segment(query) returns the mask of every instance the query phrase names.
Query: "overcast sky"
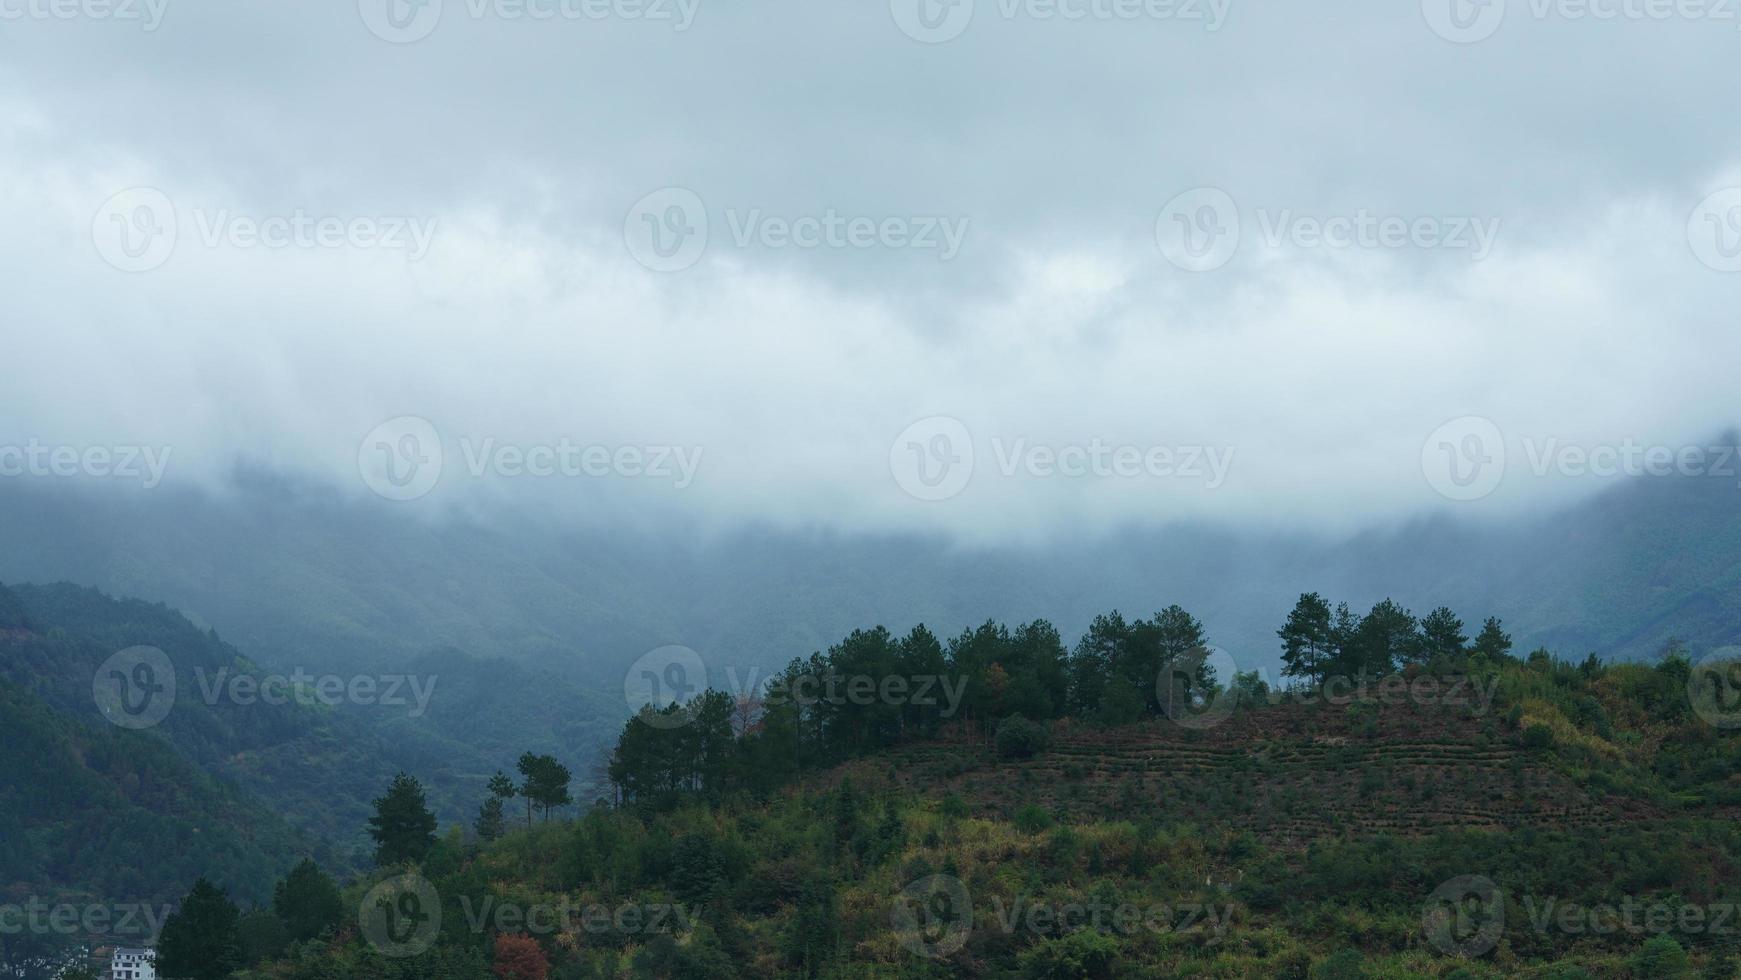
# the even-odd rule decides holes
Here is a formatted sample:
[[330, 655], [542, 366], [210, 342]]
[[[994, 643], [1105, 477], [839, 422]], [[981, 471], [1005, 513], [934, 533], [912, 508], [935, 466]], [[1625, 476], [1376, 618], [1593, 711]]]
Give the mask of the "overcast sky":
[[239, 465], [260, 465], [423, 510], [532, 506], [588, 521], [665, 514], [723, 526], [748, 520], [1039, 537], [1186, 518], [1341, 528], [1443, 508], [1487, 515], [1547, 505], [1601, 485], [1563, 450], [1699, 447], [1736, 421], [1741, 339], [1741, 133], [1733, 111], [1741, 10], [1597, 0], [1594, 8], [1535, 0], [1351, 3], [1092, 0], [866, 0], [860, 3], [664, 0], [337, 0], [327, 5], [205, 0], [0, 0], [1, 478], [65, 479], [5, 447], [169, 447], [162, 481], [224, 486]]

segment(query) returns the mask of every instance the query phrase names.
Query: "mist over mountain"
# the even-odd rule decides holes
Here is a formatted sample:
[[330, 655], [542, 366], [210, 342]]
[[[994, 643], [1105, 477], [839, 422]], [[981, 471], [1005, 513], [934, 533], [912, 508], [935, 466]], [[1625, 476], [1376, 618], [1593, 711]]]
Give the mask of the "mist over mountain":
[[1091, 537], [1048, 545], [969, 546], [933, 537], [749, 528], [718, 534], [582, 529], [514, 514], [429, 521], [387, 505], [252, 481], [221, 497], [186, 488], [123, 494], [0, 486], [0, 581], [75, 581], [181, 608], [269, 666], [329, 669], [400, 665], [440, 647], [507, 660], [563, 677], [612, 711], [625, 666], [652, 648], [675, 643], [700, 652], [718, 686], [824, 648], [857, 627], [880, 623], [899, 630], [921, 622], [945, 636], [987, 620], [1049, 619], [1071, 638], [1110, 607], [1141, 616], [1174, 602], [1190, 608], [1241, 667], [1277, 672], [1275, 629], [1300, 591], [1312, 589], [1361, 609], [1387, 596], [1420, 612], [1447, 603], [1469, 622], [1499, 615], [1522, 647], [1624, 659], [1649, 655], [1674, 636], [1698, 649], [1728, 645], [1741, 636], [1741, 498], [1732, 477], [1638, 477], [1544, 516], [1497, 518], [1451, 511], [1345, 536], [1243, 529], [1200, 522]]

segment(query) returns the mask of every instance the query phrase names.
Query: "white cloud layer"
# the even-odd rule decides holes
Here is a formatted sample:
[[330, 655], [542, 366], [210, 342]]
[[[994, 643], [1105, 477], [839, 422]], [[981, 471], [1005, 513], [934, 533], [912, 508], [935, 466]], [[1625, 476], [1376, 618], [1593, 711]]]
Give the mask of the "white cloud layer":
[[[450, 1], [434, 34], [408, 46], [377, 40], [354, 11], [172, 1], [154, 32], [107, 20], [12, 19], [0, 35], [0, 252], [10, 280], [0, 297], [0, 446], [173, 446], [168, 480], [224, 485], [239, 464], [263, 465], [367, 495], [358, 445], [384, 419], [425, 418], [442, 438], [442, 478], [414, 507], [543, 508], [580, 520], [668, 519], [718, 527], [750, 521], [1029, 538], [1193, 518], [1348, 528], [1451, 504], [1422, 470], [1430, 433], [1463, 415], [1492, 419], [1505, 439], [1505, 479], [1471, 508], [1500, 515], [1590, 490], [1603, 480], [1535, 459], [1565, 447], [1703, 445], [1734, 420], [1741, 273], [1715, 269], [1741, 241], [1741, 193], [1698, 210], [1710, 194], [1741, 185], [1741, 138], [1727, 120], [1734, 24], [1535, 19], [1521, 4], [1491, 39], [1462, 46], [1436, 38], [1414, 5], [1340, 13], [1236, 2], [1217, 33], [1179, 23], [1006, 20], [988, 3], [958, 40], [929, 46], [904, 37], [882, 5], [704, 4], [682, 33], [635, 18], [521, 23]], [[634, 203], [666, 186], [691, 189], [706, 207], [707, 248], [681, 272], [650, 272], [624, 241]], [[1162, 256], [1168, 202], [1196, 186], [1225, 189], [1237, 209], [1238, 249], [1222, 268], [1186, 273]], [[947, 500], [918, 500], [900, 474], [898, 434], [933, 415], [958, 420], [972, 439], [973, 476]], [[118, 271], [112, 196], [151, 187], [173, 203], [174, 250], [148, 271]], [[610, 475], [518, 476], [512, 450], [609, 449]], [[700, 453], [692, 479], [623, 475], [623, 447]], [[937, 218], [966, 230], [956, 257], [908, 244]], [[842, 247], [785, 245], [809, 217]], [[1338, 231], [1382, 237], [1406, 227], [1405, 241], [1331, 248]], [[484, 447], [511, 450], [474, 479], [466, 463]], [[1479, 261], [1470, 253], [1477, 226], [1493, 233]], [[1205, 475], [1178, 475], [1194, 453]]]

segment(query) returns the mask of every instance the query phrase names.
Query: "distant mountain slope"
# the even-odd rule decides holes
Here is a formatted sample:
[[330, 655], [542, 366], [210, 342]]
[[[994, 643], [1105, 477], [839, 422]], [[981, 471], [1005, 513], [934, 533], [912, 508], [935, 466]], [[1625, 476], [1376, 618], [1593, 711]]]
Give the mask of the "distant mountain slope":
[[[243, 653], [164, 605], [110, 597], [94, 589], [63, 584], [0, 586], [0, 674], [7, 710], [0, 754], [9, 775], [0, 820], [21, 832], [0, 849], [0, 881], [58, 884], [125, 880], [175, 895], [189, 883], [174, 876], [181, 869], [232, 865], [238, 883], [265, 887], [288, 867], [284, 859], [310, 853], [334, 868], [366, 865], [370, 846], [363, 832], [371, 800], [402, 770], [424, 774], [435, 811], [446, 821], [470, 822], [489, 776], [528, 750], [559, 753], [586, 779], [584, 769], [618, 718], [575, 709], [587, 699], [555, 677], [524, 665], [445, 651], [423, 654], [378, 677], [378, 693], [400, 684], [393, 704], [350, 703], [349, 698], [273, 697], [244, 686], [270, 674]], [[92, 687], [110, 656], [137, 645], [161, 649], [177, 675], [172, 705], [161, 721], [140, 731], [116, 727], [101, 713]], [[203, 855], [203, 865], [172, 860], [153, 872], [138, 855], [165, 847]], [[177, 844], [190, 833], [222, 855]], [[113, 848], [141, 848], [123, 861]], [[332, 675], [348, 682], [367, 670]], [[101, 874], [88, 864], [113, 860]]]
[[1300, 591], [1313, 589], [1362, 609], [1388, 595], [1420, 612], [1445, 602], [1471, 620], [1499, 614], [1522, 646], [1624, 658], [1649, 654], [1675, 634], [1697, 649], [1737, 642], [1741, 626], [1741, 493], [1731, 478], [1636, 479], [1537, 520], [1478, 521], [1479, 507], [1341, 538], [1175, 526], [1044, 548], [966, 548], [933, 539], [747, 529], [717, 537], [564, 529], [508, 518], [430, 523], [392, 504], [347, 502], [324, 492], [291, 492], [257, 480], [219, 500], [184, 491], [104, 497], [0, 485], [0, 578], [81, 581], [170, 603], [216, 626], [265, 664], [319, 667], [400, 664], [438, 647], [535, 666], [572, 684], [573, 720], [609, 729], [627, 712], [618, 695], [625, 666], [653, 647], [680, 643], [702, 652], [722, 686], [727, 668], [770, 667], [824, 646], [867, 622], [904, 628], [920, 621], [945, 634], [990, 619], [1050, 618], [1070, 638], [1110, 607], [1144, 615], [1175, 601], [1192, 610], [1243, 666], [1276, 667], [1276, 629]]

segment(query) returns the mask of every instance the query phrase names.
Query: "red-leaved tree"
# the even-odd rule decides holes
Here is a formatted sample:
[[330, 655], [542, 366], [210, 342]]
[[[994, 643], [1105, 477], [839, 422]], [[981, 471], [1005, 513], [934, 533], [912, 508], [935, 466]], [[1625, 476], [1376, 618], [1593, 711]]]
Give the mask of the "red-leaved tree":
[[536, 940], [520, 934], [504, 934], [497, 937], [493, 973], [502, 980], [547, 980], [550, 968], [548, 958]]

